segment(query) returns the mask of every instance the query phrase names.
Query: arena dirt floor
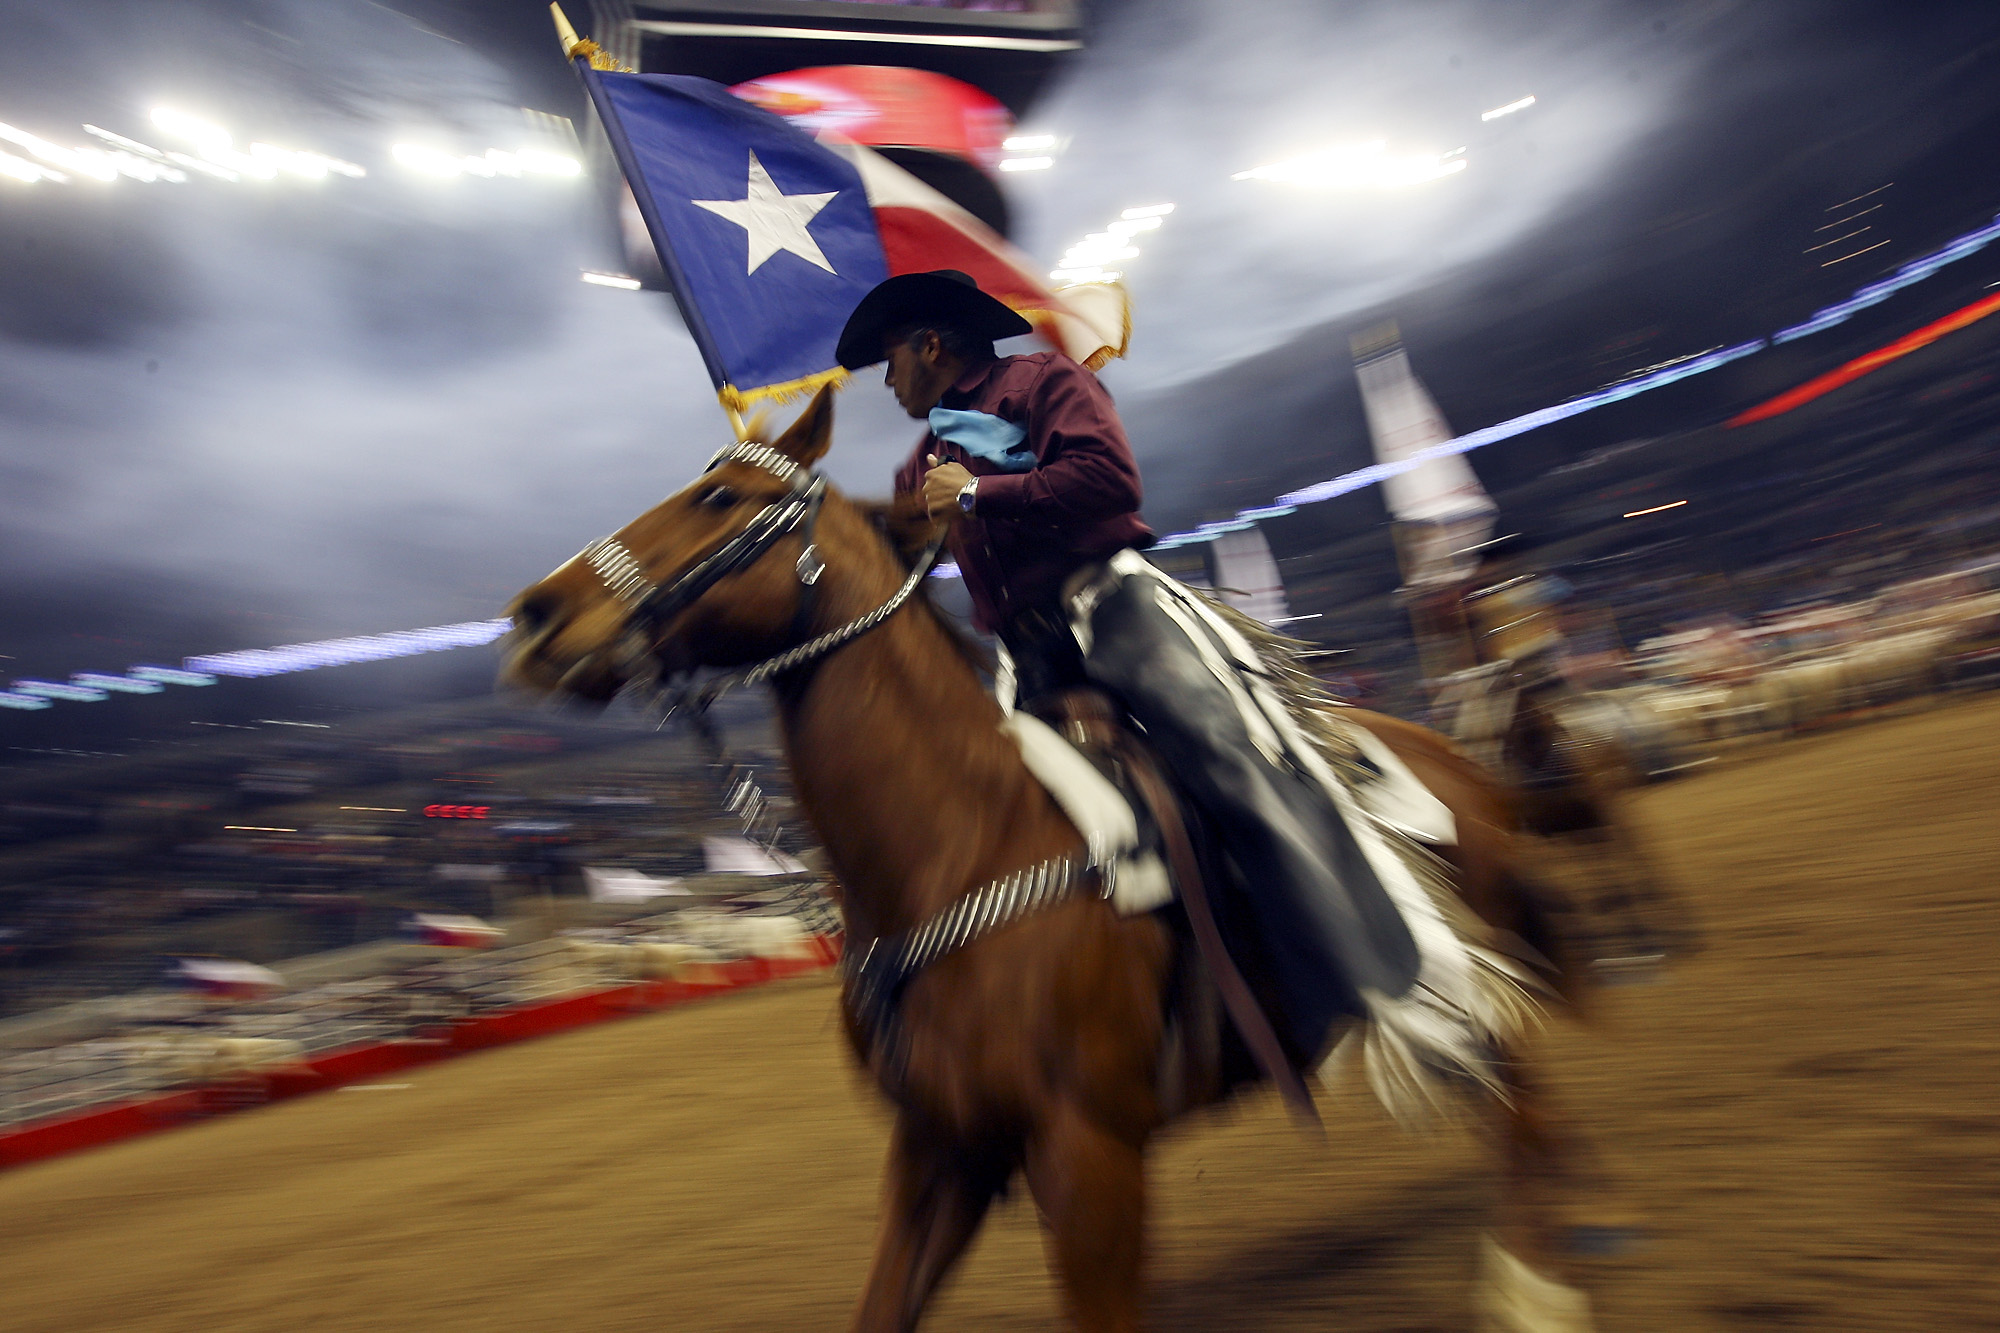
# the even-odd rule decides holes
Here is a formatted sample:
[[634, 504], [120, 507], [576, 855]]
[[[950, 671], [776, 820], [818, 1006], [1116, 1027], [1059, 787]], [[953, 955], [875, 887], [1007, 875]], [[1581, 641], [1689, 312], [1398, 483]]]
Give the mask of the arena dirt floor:
[[[1763, 748], [1641, 797], [1642, 824], [1704, 929], [1705, 947], [1648, 983], [1606, 990], [1591, 1028], [1558, 1022], [1547, 1043], [1551, 1082], [1601, 1146], [1605, 1176], [1577, 1200], [1578, 1215], [1638, 1229], [1638, 1242], [1579, 1266], [1606, 1330], [1963, 1330], [2000, 1328], [2000, 969], [2000, 699], [1983, 697]], [[886, 1119], [844, 1061], [831, 1020], [834, 988], [819, 977], [435, 1066], [383, 1085], [324, 1095], [0, 1175], [0, 1325], [14, 1333], [422, 1330], [433, 1332], [839, 1329], [868, 1257]], [[1162, 1330], [1461, 1330], [1476, 1238], [1491, 1205], [1492, 1177], [1471, 1135], [1405, 1136], [1351, 1088], [1329, 1099], [1329, 1141], [1300, 1135], [1267, 1096], [1183, 1128], [1156, 1156], [1155, 1326]], [[1003, 1207], [926, 1327], [1044, 1331], [1060, 1325], [1031, 1207], [1017, 1198]]]

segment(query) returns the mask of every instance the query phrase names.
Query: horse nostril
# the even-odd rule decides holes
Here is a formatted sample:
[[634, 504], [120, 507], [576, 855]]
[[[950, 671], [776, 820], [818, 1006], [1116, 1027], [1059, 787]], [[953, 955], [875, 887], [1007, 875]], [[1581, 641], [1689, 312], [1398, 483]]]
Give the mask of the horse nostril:
[[512, 618], [518, 628], [531, 632], [542, 630], [554, 621], [560, 609], [560, 598], [555, 593], [545, 591], [524, 596], [515, 607]]

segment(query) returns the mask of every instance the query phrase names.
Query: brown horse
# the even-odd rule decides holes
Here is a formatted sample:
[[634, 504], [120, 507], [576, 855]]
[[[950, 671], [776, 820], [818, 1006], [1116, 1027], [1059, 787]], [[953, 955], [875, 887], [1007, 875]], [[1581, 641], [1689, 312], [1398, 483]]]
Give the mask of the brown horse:
[[[898, 1055], [887, 1058], [847, 1010], [851, 1043], [896, 1108], [881, 1233], [853, 1326], [862, 1330], [913, 1330], [930, 1297], [1018, 1171], [1037, 1202], [1070, 1316], [1082, 1330], [1132, 1330], [1141, 1323], [1146, 1145], [1189, 1098], [1171, 1095], [1161, 1071], [1175, 936], [1158, 914], [1124, 917], [1092, 893], [1066, 898], [939, 959], [911, 980], [900, 1003]], [[637, 676], [765, 660], [830, 627], [851, 623], [890, 602], [911, 571], [887, 531], [894, 513], [817, 491], [812, 516], [770, 537], [772, 515], [801, 496], [800, 480], [830, 444], [831, 402], [822, 393], [768, 452], [720, 465], [518, 596], [504, 680], [541, 692], [607, 701]], [[1081, 837], [1027, 769], [963, 645], [921, 600], [772, 682], [796, 788], [840, 883], [850, 955], [934, 916], [974, 888], [1044, 859], [1080, 851]], [[1540, 1277], [1558, 1258], [1553, 1194], [1572, 1160], [1516, 1058], [1500, 1065], [1509, 1096], [1495, 1100], [1507, 1175], [1487, 1298], [1489, 1328], [1587, 1329], [1580, 1293]], [[1442, 737], [1392, 718], [1352, 714], [1392, 747], [1455, 813], [1460, 841], [1450, 852], [1463, 902], [1484, 921], [1555, 951], [1513, 865], [1515, 815], [1509, 795]], [[738, 559], [745, 535], [766, 534], [761, 553]], [[796, 623], [810, 585], [809, 626]], [[665, 610], [639, 590], [668, 593]], [[1195, 1092], [1222, 1095], [1213, 1078]]]

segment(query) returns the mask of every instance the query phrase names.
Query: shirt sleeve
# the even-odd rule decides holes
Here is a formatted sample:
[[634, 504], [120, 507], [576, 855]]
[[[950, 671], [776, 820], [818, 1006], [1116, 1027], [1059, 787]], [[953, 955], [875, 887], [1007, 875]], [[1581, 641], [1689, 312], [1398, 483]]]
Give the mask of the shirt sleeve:
[[1058, 526], [1137, 512], [1142, 499], [1138, 469], [1107, 391], [1090, 371], [1064, 358], [1050, 361], [1028, 393], [1027, 442], [1038, 460], [1032, 469], [1019, 473], [981, 476], [974, 510], [979, 516]]
[[927, 432], [918, 442], [909, 458], [895, 472], [893, 490], [896, 495], [921, 490], [926, 470], [926, 455], [934, 449], [931, 435]]

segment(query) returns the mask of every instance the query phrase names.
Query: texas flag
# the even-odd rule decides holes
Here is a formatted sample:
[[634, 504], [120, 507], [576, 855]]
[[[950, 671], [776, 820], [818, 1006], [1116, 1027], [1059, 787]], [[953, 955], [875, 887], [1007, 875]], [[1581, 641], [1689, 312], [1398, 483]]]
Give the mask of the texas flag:
[[283, 977], [271, 969], [245, 961], [215, 958], [187, 958], [179, 960], [174, 976], [183, 986], [214, 998], [229, 999], [258, 999], [266, 997], [286, 988]]
[[1124, 290], [1114, 285], [1049, 290], [1030, 259], [944, 196], [865, 147], [830, 137], [825, 141], [701, 78], [600, 71], [579, 58], [578, 67], [723, 404], [739, 410], [760, 397], [782, 400], [843, 378], [834, 348], [847, 316], [871, 287], [893, 274], [956, 268], [1035, 324], [1041, 334], [1068, 355], [1094, 368], [1123, 353], [1128, 325]]
[[415, 913], [404, 928], [419, 944], [440, 948], [474, 949], [491, 947], [503, 941], [504, 931], [478, 918], [466, 915], [430, 913]]

